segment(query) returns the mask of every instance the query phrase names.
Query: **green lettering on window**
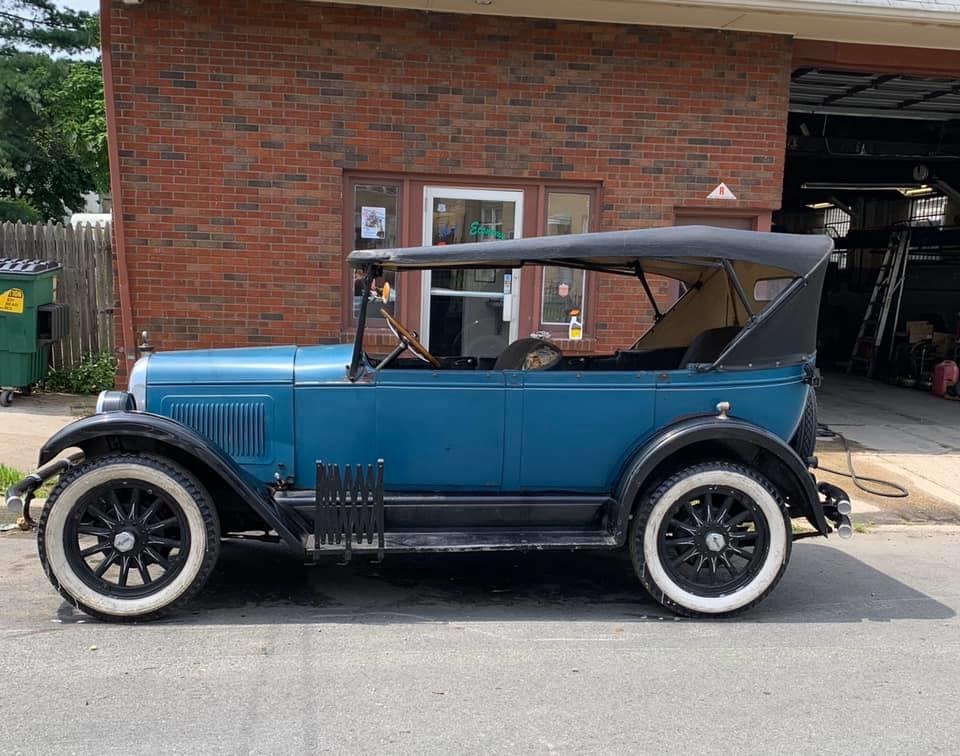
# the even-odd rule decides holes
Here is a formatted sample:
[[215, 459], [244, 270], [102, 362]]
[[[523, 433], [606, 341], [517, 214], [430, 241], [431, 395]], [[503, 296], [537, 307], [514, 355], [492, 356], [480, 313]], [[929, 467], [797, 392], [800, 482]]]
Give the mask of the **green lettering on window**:
[[481, 225], [479, 221], [474, 221], [469, 228], [469, 232], [471, 236], [490, 237], [501, 240], [506, 238], [502, 231]]

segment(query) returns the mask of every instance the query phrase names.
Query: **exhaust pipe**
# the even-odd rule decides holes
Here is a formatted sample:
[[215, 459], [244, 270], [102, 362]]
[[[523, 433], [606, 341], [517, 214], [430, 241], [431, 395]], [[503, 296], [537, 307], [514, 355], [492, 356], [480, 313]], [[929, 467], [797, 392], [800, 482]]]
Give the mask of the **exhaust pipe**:
[[840, 521], [837, 525], [837, 533], [840, 538], [845, 539], [851, 538], [853, 534], [853, 527], [850, 519], [847, 514], [840, 514]]

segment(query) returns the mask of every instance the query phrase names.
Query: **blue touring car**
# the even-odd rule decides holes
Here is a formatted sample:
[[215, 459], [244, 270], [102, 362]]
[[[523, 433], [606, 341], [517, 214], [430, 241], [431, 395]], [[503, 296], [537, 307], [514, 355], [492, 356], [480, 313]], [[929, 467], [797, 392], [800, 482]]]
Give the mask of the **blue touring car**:
[[[38, 520], [39, 559], [55, 588], [72, 604], [101, 619], [148, 619], [182, 604], [201, 589], [217, 561], [221, 538], [258, 531], [278, 540], [308, 562], [330, 552], [363, 553], [628, 548], [639, 582], [659, 603], [683, 615], [721, 617], [744, 611], [765, 597], [782, 577], [792, 549], [794, 518], [810, 523], [809, 535], [850, 534], [850, 503], [844, 492], [813, 477], [816, 416], [814, 363], [818, 304], [832, 242], [826, 237], [781, 235], [701, 227], [678, 227], [416, 248], [354, 251], [349, 257], [361, 286], [357, 335], [353, 344], [144, 353], [131, 371], [128, 390], [102, 393], [96, 413], [59, 431], [41, 449], [40, 470], [9, 490], [8, 501], [29, 519], [32, 493], [49, 477], [60, 477]], [[608, 355], [565, 354], [555, 343], [535, 336], [519, 339], [495, 356], [435, 356], [390, 311], [375, 282], [387, 271], [519, 268], [529, 265], [557, 265], [635, 278], [653, 306], [657, 322], [640, 340]], [[396, 336], [396, 348], [378, 357], [364, 350], [365, 322], [375, 306]], [[684, 295], [662, 314], [650, 293], [650, 275], [678, 280]]]

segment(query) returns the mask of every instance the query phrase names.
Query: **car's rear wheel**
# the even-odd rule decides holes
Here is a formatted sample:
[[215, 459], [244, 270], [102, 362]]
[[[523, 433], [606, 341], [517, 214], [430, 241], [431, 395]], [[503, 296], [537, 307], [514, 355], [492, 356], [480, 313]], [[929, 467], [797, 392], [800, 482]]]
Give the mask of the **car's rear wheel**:
[[630, 549], [634, 568], [643, 586], [659, 603], [680, 614], [697, 617], [727, 617], [745, 611], [763, 599], [779, 581], [789, 560], [792, 542], [790, 521], [773, 485], [762, 476], [744, 466], [722, 461], [698, 464], [681, 470], [664, 481], [639, 503], [631, 524]]
[[219, 525], [214, 507], [202, 485], [187, 470], [165, 459], [130, 454], [114, 454], [86, 462], [64, 475], [48, 499], [38, 523], [38, 545], [41, 562], [49, 579], [65, 599], [87, 613], [106, 620], [150, 620], [189, 600], [202, 587], [214, 567], [219, 553]]

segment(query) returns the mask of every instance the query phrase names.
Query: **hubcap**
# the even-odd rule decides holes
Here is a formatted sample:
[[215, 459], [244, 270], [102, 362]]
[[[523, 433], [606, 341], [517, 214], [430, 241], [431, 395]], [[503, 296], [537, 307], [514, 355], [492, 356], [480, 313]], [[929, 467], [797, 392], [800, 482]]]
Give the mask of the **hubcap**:
[[118, 533], [114, 536], [113, 543], [114, 547], [119, 551], [125, 553], [130, 552], [136, 544], [136, 537], [132, 532], [124, 530]]
[[738, 489], [723, 486], [709, 485], [692, 490], [671, 505], [659, 528], [657, 546], [663, 567], [673, 581], [682, 589], [701, 596], [728, 595], [748, 584], [761, 569], [769, 548], [769, 528], [762, 510], [752, 498]]
[[708, 549], [713, 552], [722, 552], [726, 546], [726, 540], [722, 534], [718, 532], [712, 531], [706, 534], [705, 538], [705, 542]]

